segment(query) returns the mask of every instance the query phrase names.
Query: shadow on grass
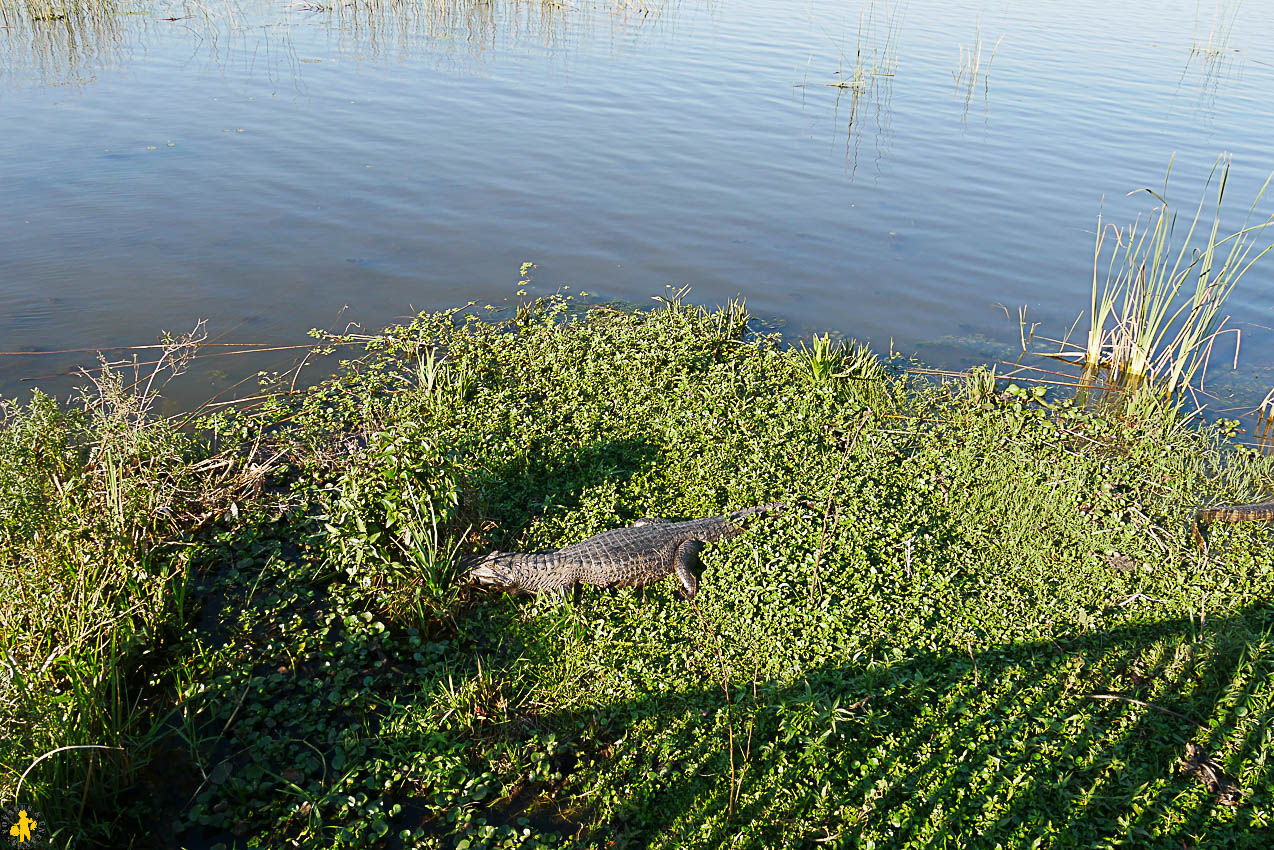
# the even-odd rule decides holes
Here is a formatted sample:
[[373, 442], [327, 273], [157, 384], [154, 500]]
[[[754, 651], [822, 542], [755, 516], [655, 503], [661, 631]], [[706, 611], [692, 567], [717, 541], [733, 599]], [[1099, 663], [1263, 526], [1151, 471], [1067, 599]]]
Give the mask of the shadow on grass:
[[[1042, 835], [1051, 846], [1090, 846], [1128, 836], [1136, 845], [1189, 846], [1226, 838], [1232, 846], [1268, 847], [1269, 828], [1256, 822], [1271, 804], [1267, 730], [1274, 713], [1268, 687], [1274, 671], [1274, 606], [1260, 605], [1206, 622], [1172, 619], [1038, 642], [1006, 643], [981, 650], [929, 652], [887, 664], [832, 666], [811, 670], [796, 682], [735, 682], [728, 703], [719, 684], [616, 703], [599, 710], [534, 716], [532, 725], [568, 736], [597, 759], [597, 768], [568, 777], [562, 789], [529, 806], [532, 811], [556, 808], [559, 833], [610, 846], [859, 846], [867, 837], [890, 846], [922, 846], [949, 840], [963, 846], [1026, 846]], [[1245, 791], [1243, 805], [1224, 808], [1200, 781], [1177, 770], [1188, 740], [1200, 745]], [[578, 736], [585, 729], [596, 730], [603, 742]], [[594, 804], [598, 798], [621, 801], [611, 806]], [[493, 822], [506, 820], [497, 805]]]
[[[159, 812], [158, 825], [121, 824], [116, 833], [133, 835], [139, 846], [168, 846], [178, 838], [169, 825], [199, 799], [210, 809], [246, 799], [266, 800], [270, 794], [298, 795], [303, 802], [344, 798], [327, 765], [346, 760], [348, 740], [363, 739], [359, 753], [378, 752], [383, 721], [403, 714], [405, 704], [433, 699], [443, 690], [482, 676], [483, 658], [506, 663], [537, 651], [517, 627], [517, 606], [481, 603], [464, 618], [463, 630], [432, 621], [413, 629], [435, 651], [428, 664], [406, 654], [395, 657], [411, 623], [393, 623], [382, 639], [359, 615], [368, 606], [356, 583], [315, 549], [299, 550], [296, 541], [315, 537], [314, 518], [296, 517], [288, 523], [243, 524], [203, 573], [182, 652], [195, 656], [186, 675], [204, 679], [199, 698], [181, 707], [181, 715], [196, 717], [184, 726], [170, 718], [128, 800], [134, 809]], [[478, 514], [495, 518], [501, 539], [513, 538], [535, 513], [553, 515], [571, 512], [589, 488], [619, 485], [658, 461], [660, 450], [645, 439], [602, 440], [575, 450], [566, 458], [539, 452], [534, 444], [507, 462], [483, 466], [470, 480]], [[215, 824], [186, 831], [180, 839], [185, 847], [240, 846], [259, 824], [250, 816], [237, 818], [231, 830]], [[312, 773], [323, 777], [309, 798], [299, 792]], [[304, 763], [313, 755], [313, 771]]]
[[646, 439], [623, 438], [599, 441], [564, 452], [532, 441], [511, 458], [487, 465], [472, 477], [471, 483], [484, 516], [498, 524], [501, 543], [509, 543], [538, 516], [558, 516], [578, 507], [582, 495], [589, 490], [606, 485], [619, 490], [632, 477], [651, 468], [663, 457], [662, 449]]
[[[1259, 817], [1272, 808], [1267, 731], [1274, 716], [1274, 604], [1263, 603], [1206, 621], [1172, 618], [1057, 636], [1053, 639], [917, 651], [881, 642], [870, 655], [811, 668], [794, 680], [733, 681], [727, 698], [708, 648], [682, 645], [667, 651], [690, 655], [703, 675], [654, 692], [584, 710], [543, 710], [533, 695], [551, 674], [563, 641], [588, 639], [583, 609], [543, 609], [530, 617], [522, 603], [489, 596], [467, 609], [458, 632], [409, 647], [402, 633], [377, 634], [342, 613], [342, 579], [321, 588], [305, 587], [316, 568], [286, 554], [266, 580], [247, 570], [233, 585], [254, 592], [221, 603], [247, 612], [218, 630], [201, 621], [198, 632], [236, 647], [200, 674], [208, 681], [201, 721], [211, 732], [196, 760], [223, 781], [183, 790], [169, 809], [184, 810], [193, 799], [208, 823], [180, 836], [186, 847], [270, 843], [305, 818], [323, 818], [317, 834], [334, 835], [365, 818], [342, 807], [360, 793], [398, 811], [386, 820], [385, 846], [394, 846], [399, 831], [420, 829], [428, 842], [447, 847], [467, 836], [448, 816], [462, 809], [489, 824], [556, 834], [568, 843], [619, 847], [750, 846], [916, 846], [1025, 846], [1044, 835], [1049, 846], [1094, 846], [1127, 838], [1139, 846], [1191, 846], [1225, 838], [1231, 846], [1268, 847]], [[619, 485], [661, 461], [660, 448], [641, 439], [600, 440], [576, 451], [541, 452], [533, 441], [510, 457], [484, 464], [470, 483], [503, 542], [513, 541], [536, 516], [553, 521], [566, 517], [593, 488]], [[1245, 789], [1243, 806], [1226, 808], [1199, 781], [1176, 770], [1189, 740], [1200, 746]], [[515, 763], [522, 745], [550, 734], [563, 745], [553, 763], [561, 779], [532, 781]], [[455, 774], [508, 790], [500, 799], [437, 796]], [[695, 617], [693, 608], [656, 601], [651, 617]], [[912, 513], [917, 528], [943, 525], [940, 511]], [[139, 832], [139, 846], [175, 837]], [[597, 705], [586, 681], [575, 698]], [[280, 816], [280, 800], [297, 801], [294, 813]], [[269, 539], [269, 529], [239, 538]], [[286, 636], [274, 624], [297, 623]]]

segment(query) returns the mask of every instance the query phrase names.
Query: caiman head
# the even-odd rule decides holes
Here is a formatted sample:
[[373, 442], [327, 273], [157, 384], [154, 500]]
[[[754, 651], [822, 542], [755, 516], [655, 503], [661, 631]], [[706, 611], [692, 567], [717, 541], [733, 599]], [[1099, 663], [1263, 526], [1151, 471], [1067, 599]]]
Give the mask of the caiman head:
[[463, 560], [460, 565], [462, 570], [470, 582], [485, 586], [516, 587], [517, 583], [513, 577], [513, 562], [518, 553], [493, 552], [482, 556], [474, 556]]

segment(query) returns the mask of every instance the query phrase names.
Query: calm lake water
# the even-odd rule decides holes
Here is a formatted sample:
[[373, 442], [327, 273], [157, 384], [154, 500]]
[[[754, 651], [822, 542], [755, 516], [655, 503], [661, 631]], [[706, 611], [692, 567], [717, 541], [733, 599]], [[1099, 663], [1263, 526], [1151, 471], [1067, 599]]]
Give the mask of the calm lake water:
[[[1121, 223], [1154, 206], [1140, 187], [1159, 187], [1175, 153], [1170, 196], [1190, 216], [1210, 169], [1223, 151], [1234, 157], [1227, 198], [1239, 221], [1274, 165], [1274, 17], [1267, 2], [1043, 0], [1043, 2], [781, 2], [781, 0], [407, 0], [331, 6], [258, 0], [210, 0], [206, 4], [121, 0], [100, 14], [77, 12], [73, 0], [0, 0], [0, 351], [14, 352], [147, 344], [207, 318], [210, 339], [273, 344], [305, 343], [309, 327], [372, 328], [419, 310], [513, 297], [523, 261], [536, 262], [533, 290], [552, 291], [561, 286], [647, 305], [666, 286], [692, 286], [690, 300], [711, 304], [743, 294], [753, 311], [795, 337], [827, 329], [870, 340], [945, 367], [1015, 358], [1020, 306], [1042, 334], [1061, 335], [1088, 305], [1097, 215]], [[1238, 288], [1226, 309], [1243, 334], [1238, 371], [1231, 344], [1215, 359], [1209, 385], [1226, 390], [1217, 407], [1255, 404], [1274, 385], [1274, 255], [1260, 263]], [[293, 353], [207, 360], [173, 394], [185, 402], [207, 397], [233, 379]], [[55, 375], [93, 355], [0, 356], [0, 391], [25, 394], [31, 376]], [[855, 90], [835, 87], [862, 57], [879, 72]], [[1222, 16], [1220, 53], [1192, 52]], [[981, 43], [977, 81], [970, 85], [968, 53]], [[67, 379], [41, 379], [33, 383], [63, 394]]]

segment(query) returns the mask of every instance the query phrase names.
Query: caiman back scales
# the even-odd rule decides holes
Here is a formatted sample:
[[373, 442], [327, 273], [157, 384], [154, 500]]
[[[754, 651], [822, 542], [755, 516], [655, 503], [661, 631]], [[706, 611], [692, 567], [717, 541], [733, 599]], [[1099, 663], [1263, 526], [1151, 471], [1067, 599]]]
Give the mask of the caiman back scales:
[[532, 592], [568, 590], [578, 583], [606, 587], [647, 586], [675, 572], [684, 598], [693, 599], [699, 586], [695, 573], [699, 555], [708, 543], [733, 536], [744, 531], [743, 521], [751, 517], [769, 517], [785, 511], [787, 502], [746, 508], [723, 515], [678, 522], [656, 518], [639, 520], [629, 527], [607, 531], [561, 549], [527, 553], [494, 552], [474, 562], [468, 575], [476, 583]]

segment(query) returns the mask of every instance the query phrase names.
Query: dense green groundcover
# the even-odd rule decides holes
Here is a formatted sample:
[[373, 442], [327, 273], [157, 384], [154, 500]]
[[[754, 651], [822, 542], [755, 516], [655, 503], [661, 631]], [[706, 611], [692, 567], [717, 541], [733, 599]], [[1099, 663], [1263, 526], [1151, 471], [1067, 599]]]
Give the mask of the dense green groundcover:
[[[76, 411], [41, 402], [8, 408], [0, 442], [2, 804], [40, 812], [53, 846], [170, 847], [1267, 847], [1273, 835], [1274, 554], [1268, 529], [1256, 523], [1216, 527], [1208, 558], [1193, 549], [1184, 522], [1200, 502], [1262, 498], [1274, 478], [1271, 460], [1227, 445], [1218, 430], [1183, 427], [1169, 416], [1134, 421], [975, 376], [936, 385], [829, 346], [786, 351], [774, 335], [752, 335], [738, 306], [710, 312], [679, 305], [636, 315], [555, 297], [505, 316], [474, 308], [425, 317], [388, 333], [321, 387], [181, 432], [152, 418], [109, 380]], [[480, 593], [458, 585], [456, 561], [478, 550], [556, 547], [645, 516], [693, 517], [788, 498], [814, 501], [709, 549], [697, 601], [681, 602], [672, 579], [646, 590], [585, 590], [577, 600]], [[1180, 766], [1191, 741], [1239, 786], [1211, 788]], [[109, 747], [56, 752], [17, 780], [39, 754], [67, 745]]]

